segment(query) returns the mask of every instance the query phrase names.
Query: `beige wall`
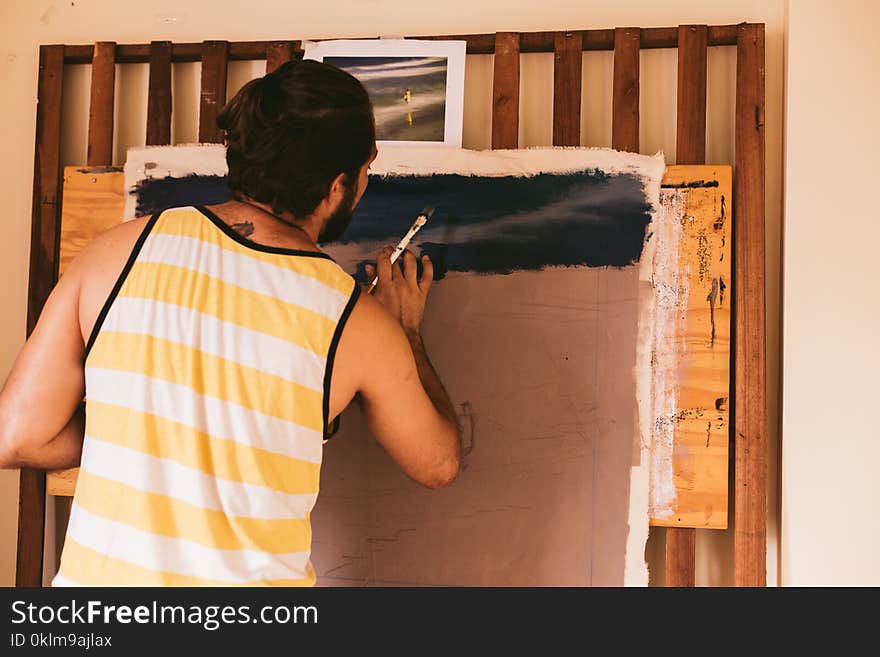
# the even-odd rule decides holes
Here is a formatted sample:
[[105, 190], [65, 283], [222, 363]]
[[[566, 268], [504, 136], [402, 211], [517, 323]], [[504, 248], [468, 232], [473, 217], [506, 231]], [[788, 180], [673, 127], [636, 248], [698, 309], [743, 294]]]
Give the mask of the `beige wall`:
[[[5, 0], [0, 7], [0, 24], [6, 32], [0, 42], [0, 77], [4, 85], [4, 119], [0, 129], [5, 156], [0, 161], [0, 192], [6, 204], [6, 217], [0, 224], [0, 308], [0, 375], [5, 375], [24, 339], [38, 45], [52, 43], [90, 43], [100, 39], [128, 43], [162, 39], [175, 41], [273, 39], [308, 37], [402, 35], [546, 30], [624, 26], [670, 26], [682, 23], [728, 24], [749, 21], [767, 24], [767, 268], [770, 479], [768, 582], [775, 583], [777, 575], [776, 450], [777, 429], [779, 266], [781, 214], [783, 0], [686, 0], [611, 2], [600, 0], [548, 0], [512, 3], [500, 0], [447, 0], [441, 3], [406, 0], [338, 0], [331, 5], [287, 0], [194, 2], [185, 0], [154, 0], [148, 4], [110, 0]], [[642, 153], [664, 150], [670, 163], [675, 161], [676, 55], [672, 49], [642, 52]], [[735, 49], [722, 47], [709, 53], [708, 162], [732, 163]], [[549, 144], [551, 135], [552, 54], [523, 55], [521, 145]], [[585, 56], [583, 142], [591, 146], [610, 146], [612, 54], [588, 52]], [[134, 97], [116, 112], [116, 162], [124, 160], [124, 147], [144, 143], [146, 65], [129, 65], [118, 67], [117, 94]], [[469, 57], [464, 146], [483, 149], [488, 146], [491, 105], [491, 56]], [[89, 74], [87, 66], [72, 66], [65, 71], [64, 141], [62, 155], [66, 164], [84, 163]], [[173, 139], [178, 142], [195, 140], [198, 93], [198, 64], [175, 65]], [[17, 473], [0, 471], [0, 585], [13, 582], [17, 499]], [[730, 532], [698, 533], [698, 584], [731, 584]], [[261, 71], [261, 65], [237, 63], [230, 66], [230, 92]], [[650, 561], [658, 561], [654, 544]]]
[[785, 179], [784, 318], [784, 371], [782, 467], [782, 580], [785, 585], [880, 585], [878, 552], [880, 508], [880, 422], [878, 418], [880, 309], [877, 289], [876, 252], [880, 237], [880, 215], [877, 210], [877, 159], [880, 148], [880, 129], [876, 126], [880, 101], [880, 43], [875, 30], [880, 21], [880, 3], [870, 0], [829, 3], [816, 0], [799, 0], [789, 3]]

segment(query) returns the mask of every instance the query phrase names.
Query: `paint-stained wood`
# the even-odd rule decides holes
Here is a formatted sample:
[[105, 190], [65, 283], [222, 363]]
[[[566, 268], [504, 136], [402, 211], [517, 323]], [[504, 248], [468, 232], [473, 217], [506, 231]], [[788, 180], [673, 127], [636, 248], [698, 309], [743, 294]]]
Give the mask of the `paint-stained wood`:
[[[731, 248], [731, 166], [709, 165], [695, 166], [668, 166], [663, 181], [664, 193], [682, 194], [685, 219], [679, 243], [677, 288], [686, 300], [684, 319], [677, 327], [672, 348], [677, 366], [676, 414], [673, 418], [673, 481], [676, 495], [671, 514], [650, 518], [654, 526], [723, 529], [727, 527], [730, 384]], [[687, 555], [674, 555], [676, 560], [685, 560]]]
[[[64, 46], [41, 46], [39, 57], [38, 100], [36, 114], [36, 130], [27, 319], [27, 335], [31, 333], [55, 282], [57, 266], [58, 210], [61, 125], [61, 103], [64, 55]], [[17, 545], [16, 586], [41, 586], [45, 513], [45, 475], [43, 471], [25, 468], [20, 473], [19, 496], [19, 519]]]
[[102, 169], [93, 170], [86, 167], [66, 167], [64, 171], [62, 203], [59, 272], [62, 275], [72, 260], [94, 237], [122, 221], [124, 205], [124, 175], [121, 169], [113, 171]]
[[89, 166], [104, 166], [112, 164], [113, 150], [114, 110], [115, 68], [115, 52], [116, 44], [112, 42], [99, 42], [95, 44], [91, 70], [91, 86], [89, 112], [87, 162]]
[[504, 32], [496, 34], [495, 45], [493, 91], [492, 149], [518, 148], [519, 121], [520, 52], [519, 43], [520, 37], [519, 33]]
[[639, 84], [640, 62], [640, 28], [616, 28], [614, 39], [612, 142], [612, 147], [619, 150], [639, 152]]
[[738, 586], [766, 586], [767, 444], [766, 387], [765, 270], [765, 136], [764, 132], [765, 96], [765, 37], [763, 24], [745, 24], [740, 27], [737, 49], [735, 151], [735, 331], [736, 345], [735, 396], [733, 426], [735, 460], [734, 583]]
[[225, 41], [207, 41], [203, 43], [202, 58], [199, 127], [199, 141], [203, 143], [220, 143], [222, 139], [222, 133], [217, 126], [216, 119], [226, 100], [227, 71], [229, 44]]
[[278, 67], [294, 58], [295, 48], [295, 42], [289, 41], [281, 41], [277, 42], [272, 42], [267, 45], [266, 52], [266, 74], [270, 73], [277, 69]]
[[580, 127], [583, 47], [583, 37], [581, 32], [558, 32], [555, 36], [553, 118], [553, 144], [557, 146], [580, 146]]
[[677, 110], [676, 157], [677, 164], [701, 164], [705, 162], [706, 135], [707, 40], [707, 27], [703, 25], [682, 25], [679, 29]]
[[146, 139], [146, 145], [167, 145], [171, 143], [172, 91], [171, 82], [171, 52], [172, 46], [170, 42], [164, 41], [151, 42], [150, 50], [148, 96]]

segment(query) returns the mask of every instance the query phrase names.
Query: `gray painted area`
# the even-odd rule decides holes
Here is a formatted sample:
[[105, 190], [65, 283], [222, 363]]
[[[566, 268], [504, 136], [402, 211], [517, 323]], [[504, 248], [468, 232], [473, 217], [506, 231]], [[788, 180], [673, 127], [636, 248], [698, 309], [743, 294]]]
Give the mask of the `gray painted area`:
[[343, 415], [341, 431], [326, 444], [320, 496], [313, 515], [313, 559], [321, 585], [623, 585], [628, 529], [630, 470], [638, 461], [638, 431], [634, 372], [638, 323], [638, 268], [633, 266], [621, 269], [576, 267], [498, 275], [451, 273], [433, 287], [423, 333], [429, 354], [462, 417], [467, 452], [459, 479], [448, 489], [427, 491], [406, 478], [365, 429], [359, 410], [353, 406]]

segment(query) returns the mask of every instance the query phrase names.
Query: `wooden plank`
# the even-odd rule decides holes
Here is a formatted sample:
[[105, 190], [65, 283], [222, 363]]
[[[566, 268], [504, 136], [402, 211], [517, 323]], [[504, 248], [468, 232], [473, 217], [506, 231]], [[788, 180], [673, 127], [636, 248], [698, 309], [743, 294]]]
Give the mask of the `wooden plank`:
[[293, 59], [296, 46], [295, 42], [289, 41], [280, 41], [278, 42], [272, 42], [267, 45], [266, 52], [266, 74], [271, 73], [281, 65]]
[[735, 392], [733, 430], [735, 459], [734, 582], [736, 586], [766, 586], [766, 515], [767, 511], [766, 410], [765, 247], [765, 137], [764, 133], [765, 93], [765, 33], [763, 24], [742, 24], [739, 30], [737, 51], [734, 203], [736, 208], [735, 225]]
[[579, 32], [558, 32], [555, 36], [553, 120], [553, 144], [557, 146], [580, 146], [581, 89], [582, 85], [583, 35]]
[[[706, 82], [707, 26], [691, 26], [683, 25], [678, 28], [678, 90], [676, 159], [679, 164], [703, 164], [705, 160], [706, 109]], [[696, 537], [694, 528], [670, 527], [665, 534], [667, 586], [695, 586]], [[678, 505], [676, 517], [681, 517], [685, 511]], [[724, 353], [729, 357], [729, 346]], [[725, 280], [730, 281], [729, 274]]]
[[613, 88], [612, 144], [613, 149], [634, 152], [639, 152], [639, 114], [640, 28], [616, 28], [615, 33]]
[[167, 41], [155, 41], [150, 44], [148, 99], [146, 137], [146, 145], [167, 145], [171, 143], [172, 89], [171, 83], [172, 67], [171, 51], [173, 45]]
[[705, 162], [706, 124], [707, 30], [705, 25], [684, 25], [679, 27], [678, 68], [677, 130], [676, 161], [680, 164], [701, 164]]
[[[669, 514], [656, 513], [651, 519], [651, 525], [675, 528], [725, 529], [728, 522], [730, 355], [732, 245], [730, 216], [732, 188], [732, 169], [725, 165], [676, 165], [667, 167], [662, 183], [661, 199], [665, 207], [677, 198], [686, 221], [682, 226], [678, 248], [678, 275], [673, 287], [686, 300], [684, 321], [676, 326], [673, 340], [665, 345], [667, 352], [654, 354], [676, 363], [675, 416], [671, 418], [673, 437], [673, 481], [676, 499]], [[673, 536], [673, 549], [680, 545], [687, 547], [689, 542]], [[685, 560], [680, 554], [674, 560]]]
[[519, 127], [519, 99], [520, 65], [519, 34], [511, 32], [501, 32], [496, 35], [496, 41], [494, 61], [492, 139], [492, 149], [517, 148]]
[[82, 248], [98, 235], [122, 221], [125, 200], [124, 187], [124, 175], [122, 169], [110, 170], [105, 168], [95, 169], [80, 167], [65, 167], [63, 181], [59, 270], [59, 274], [63, 274], [69, 264]]
[[47, 494], [53, 496], [58, 496], [71, 497], [74, 495], [76, 483], [79, 471], [78, 467], [48, 472], [46, 477], [47, 485]]
[[199, 141], [203, 143], [220, 143], [222, 139], [222, 133], [217, 126], [216, 119], [226, 100], [227, 69], [229, 45], [227, 41], [207, 41], [203, 43], [202, 57], [201, 84], [199, 126]]
[[[31, 333], [55, 282], [57, 263], [58, 209], [61, 126], [61, 103], [64, 57], [64, 45], [40, 46], [32, 214], [27, 321], [27, 335]], [[45, 514], [45, 475], [43, 471], [25, 468], [20, 471], [19, 498], [19, 519], [17, 543], [16, 586], [41, 586]]]
[[113, 152], [114, 102], [115, 74], [115, 42], [99, 42], [95, 44], [91, 72], [91, 87], [89, 113], [87, 159], [88, 166], [107, 166], [112, 164]]

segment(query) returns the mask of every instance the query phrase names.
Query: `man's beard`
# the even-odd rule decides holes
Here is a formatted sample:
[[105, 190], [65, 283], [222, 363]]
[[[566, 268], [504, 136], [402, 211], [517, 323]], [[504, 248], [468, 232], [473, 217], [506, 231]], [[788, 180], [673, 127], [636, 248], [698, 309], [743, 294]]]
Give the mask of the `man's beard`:
[[355, 205], [356, 184], [344, 185], [344, 195], [339, 204], [329, 217], [319, 235], [319, 242], [322, 243], [332, 242], [340, 238], [350, 223], [353, 217]]

